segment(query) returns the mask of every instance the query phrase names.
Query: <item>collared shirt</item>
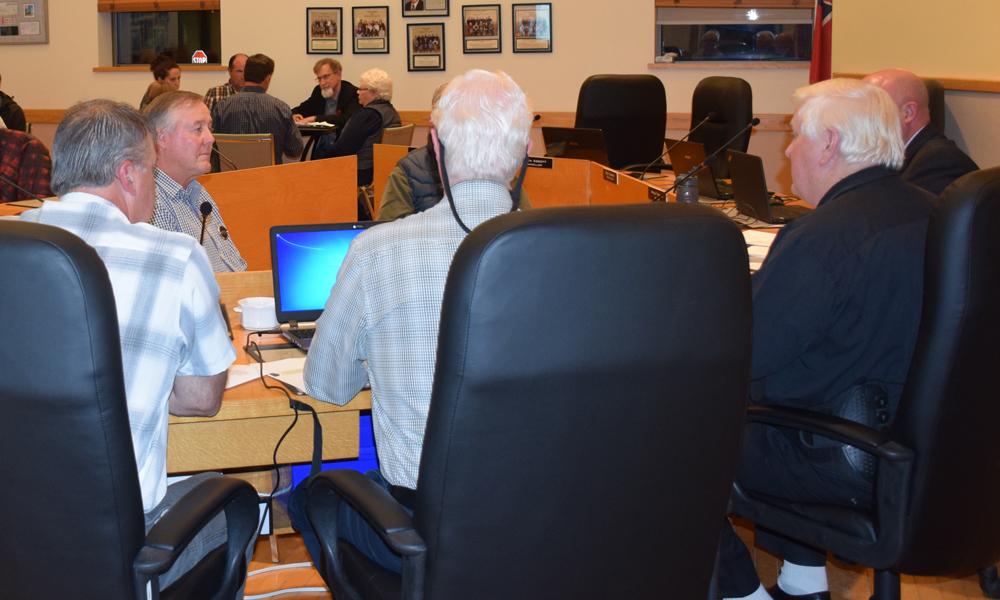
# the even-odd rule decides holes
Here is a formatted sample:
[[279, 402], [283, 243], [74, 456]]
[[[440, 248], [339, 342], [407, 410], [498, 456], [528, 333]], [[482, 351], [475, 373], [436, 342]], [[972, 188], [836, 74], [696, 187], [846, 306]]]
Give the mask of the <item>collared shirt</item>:
[[[18, 186], [44, 199], [53, 195], [50, 188], [51, 170], [52, 165], [48, 151], [42, 143], [29, 135], [17, 130], [11, 129], [0, 132], [0, 174], [15, 182]], [[29, 200], [29, 196], [7, 184], [0, 182], [0, 203], [18, 200]]]
[[20, 220], [58, 226], [78, 236], [95, 249], [107, 268], [114, 292], [119, 324], [127, 404], [144, 510], [149, 512], [166, 494], [166, 460], [168, 425], [168, 401], [176, 376], [209, 376], [225, 371], [237, 356], [219, 309], [219, 290], [204, 252], [196, 242], [186, 235], [160, 230], [146, 223], [134, 224], [111, 202], [87, 193], [68, 193], [57, 202], [46, 202], [43, 207], [23, 213]]
[[238, 93], [233, 85], [228, 80], [225, 84], [209, 89], [204, 98], [204, 102], [211, 112], [211, 110], [215, 104]]
[[[322, 316], [305, 365], [305, 380], [308, 393], [314, 398], [344, 406], [369, 380], [375, 436], [381, 471], [390, 483], [415, 489], [436, 361], [438, 329], [445, 282], [455, 252], [466, 234], [457, 223], [446, 200], [425, 211], [363, 232], [352, 242]], [[470, 229], [491, 218], [509, 212], [512, 200], [505, 186], [492, 182], [478, 181], [456, 184], [452, 190], [458, 214]]]
[[338, 95], [336, 94], [340, 92], [339, 88], [336, 93], [329, 98], [325, 98], [325, 114], [329, 114], [332, 115], [337, 113], [338, 99]]
[[162, 171], [155, 169], [156, 187], [156, 204], [151, 224], [160, 229], [183, 233], [197, 240], [201, 239], [202, 221], [200, 207], [203, 202], [208, 202], [212, 207], [212, 211], [206, 220], [204, 246], [210, 260], [213, 271], [217, 273], [246, 271], [247, 267], [226, 228], [218, 208], [206, 190], [196, 180], [191, 182], [186, 189], [182, 187]]
[[291, 110], [285, 102], [267, 94], [261, 86], [248, 83], [239, 93], [216, 104], [212, 109], [213, 131], [225, 134], [249, 134], [272, 133], [274, 141], [275, 164], [280, 164], [282, 154], [291, 158], [300, 155], [304, 147], [303, 139], [293, 119]]

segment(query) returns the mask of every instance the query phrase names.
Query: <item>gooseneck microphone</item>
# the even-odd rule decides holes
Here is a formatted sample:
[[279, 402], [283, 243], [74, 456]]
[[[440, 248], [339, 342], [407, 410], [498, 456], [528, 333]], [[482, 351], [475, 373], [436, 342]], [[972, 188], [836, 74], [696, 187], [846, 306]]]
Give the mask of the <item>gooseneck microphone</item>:
[[42, 201], [40, 197], [21, 187], [9, 179], [1, 175], [0, 176], [0, 180], [6, 183], [23, 194], [35, 200]]
[[641, 180], [651, 167], [665, 156], [679, 144], [683, 141], [689, 138], [692, 133], [693, 133], [704, 124], [715, 119], [717, 114], [713, 111], [707, 114], [705, 118], [688, 131], [688, 133], [672, 145], [658, 157], [643, 169], [642, 173], [639, 178]]
[[200, 205], [200, 212], [202, 216], [202, 225], [200, 239], [200, 244], [204, 246], [204, 238], [207, 221], [207, 217], [211, 214], [212, 210], [212, 204], [206, 201]]
[[754, 127], [760, 124], [760, 118], [754, 118], [741, 131], [711, 154], [700, 164], [693, 168], [683, 176], [675, 181], [674, 185], [666, 191], [671, 191], [681, 185], [696, 174], [697, 172], [706, 167], [710, 167], [719, 161], [719, 155], [732, 144], [750, 131]]
[[227, 166], [229, 166], [233, 171], [237, 171], [238, 169], [235, 164], [231, 160], [226, 157], [213, 145], [212, 150], [220, 159], [226, 162]]

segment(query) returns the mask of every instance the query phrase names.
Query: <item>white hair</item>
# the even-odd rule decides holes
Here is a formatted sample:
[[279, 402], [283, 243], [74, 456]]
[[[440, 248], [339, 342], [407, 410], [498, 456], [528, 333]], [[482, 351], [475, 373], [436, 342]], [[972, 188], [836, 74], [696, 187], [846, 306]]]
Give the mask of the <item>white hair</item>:
[[376, 97], [379, 99], [391, 102], [393, 94], [393, 84], [389, 75], [384, 71], [377, 68], [373, 68], [363, 73], [360, 77], [360, 83], [377, 92]]
[[502, 71], [490, 72], [475, 69], [455, 78], [449, 83], [431, 117], [439, 139], [445, 147], [445, 165], [452, 183], [473, 180], [490, 180], [509, 186], [526, 154], [533, 117], [529, 100], [516, 83]]
[[796, 90], [792, 99], [796, 107], [800, 126], [800, 134], [812, 140], [818, 139], [825, 130], [832, 128], [837, 131], [840, 138], [839, 154], [848, 163], [868, 166], [881, 165], [894, 169], [900, 169], [904, 161], [905, 146], [902, 137], [897, 106], [887, 92], [875, 86], [858, 80], [839, 78], [821, 82]]

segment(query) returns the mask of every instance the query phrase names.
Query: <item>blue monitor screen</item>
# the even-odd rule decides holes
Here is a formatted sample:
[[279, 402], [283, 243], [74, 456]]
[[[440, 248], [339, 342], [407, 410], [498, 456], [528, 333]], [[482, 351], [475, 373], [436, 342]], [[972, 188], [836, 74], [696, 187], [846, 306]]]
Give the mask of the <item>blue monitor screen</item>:
[[341, 265], [347, 253], [350, 243], [363, 229], [333, 230], [277, 233], [274, 239], [275, 262], [274, 266], [277, 270], [280, 302], [279, 311], [285, 313], [299, 311], [321, 311], [329, 297]]

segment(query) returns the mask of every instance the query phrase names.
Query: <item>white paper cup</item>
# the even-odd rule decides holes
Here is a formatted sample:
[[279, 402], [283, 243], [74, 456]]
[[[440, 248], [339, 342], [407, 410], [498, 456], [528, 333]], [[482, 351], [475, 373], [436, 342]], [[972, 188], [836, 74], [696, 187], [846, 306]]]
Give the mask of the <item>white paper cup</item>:
[[240, 313], [240, 323], [243, 328], [249, 330], [268, 330], [277, 328], [279, 326], [275, 315], [275, 306], [273, 297], [250, 297], [238, 301], [239, 306], [234, 309], [234, 311]]

